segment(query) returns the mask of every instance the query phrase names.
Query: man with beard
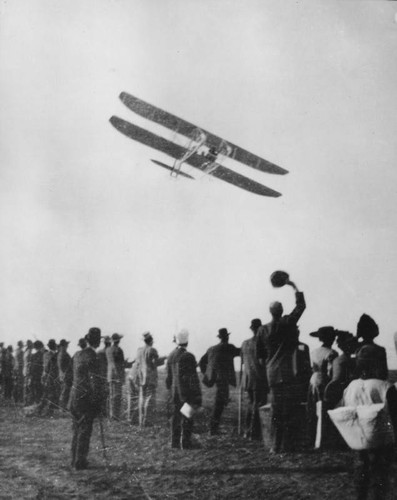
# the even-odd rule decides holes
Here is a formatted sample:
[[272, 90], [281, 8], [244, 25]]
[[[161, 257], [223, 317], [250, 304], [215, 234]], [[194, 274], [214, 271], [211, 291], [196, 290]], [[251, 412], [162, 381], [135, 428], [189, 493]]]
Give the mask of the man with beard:
[[100, 414], [103, 395], [103, 384], [100, 378], [99, 364], [95, 350], [100, 344], [101, 332], [99, 328], [91, 327], [86, 337], [88, 346], [84, 349], [76, 353], [73, 358], [73, 382], [70, 399], [70, 409], [73, 420], [73, 434], [71, 451], [72, 457], [71, 465], [77, 470], [87, 469], [88, 465], [87, 458], [94, 419]]

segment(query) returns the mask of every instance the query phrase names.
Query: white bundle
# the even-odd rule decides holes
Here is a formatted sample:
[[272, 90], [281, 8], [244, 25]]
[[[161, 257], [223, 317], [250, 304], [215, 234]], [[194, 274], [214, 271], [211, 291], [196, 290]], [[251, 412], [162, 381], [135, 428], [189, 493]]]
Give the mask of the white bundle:
[[349, 447], [355, 450], [373, 449], [392, 444], [394, 443], [394, 433], [387, 407], [382, 403], [379, 404], [365, 405], [354, 407], [342, 407], [332, 410], [328, 410], [328, 414]]

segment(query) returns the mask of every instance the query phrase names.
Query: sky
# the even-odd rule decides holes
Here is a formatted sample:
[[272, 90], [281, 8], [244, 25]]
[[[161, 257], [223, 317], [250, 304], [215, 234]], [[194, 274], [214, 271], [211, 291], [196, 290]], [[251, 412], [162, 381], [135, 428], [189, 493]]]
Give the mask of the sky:
[[[0, 1], [0, 260], [1, 340], [15, 345], [18, 339], [69, 339], [71, 353], [91, 326], [99, 326], [104, 334], [121, 333], [125, 356], [133, 360], [144, 331], [151, 331], [161, 355], [173, 349], [172, 337], [181, 327], [190, 330], [190, 349], [198, 358], [216, 341], [218, 328], [228, 327], [231, 342], [237, 345], [250, 336], [249, 324], [254, 317], [269, 322], [268, 303], [280, 299], [287, 313], [295, 306], [292, 288], [273, 289], [268, 278], [275, 269], [284, 269], [306, 296], [307, 308], [300, 321], [301, 341], [318, 347], [309, 333], [327, 324], [354, 333], [360, 316], [365, 312], [373, 317], [381, 329], [378, 343], [387, 347], [389, 366], [397, 369], [393, 335], [397, 330], [396, 286], [397, 282], [397, 171], [396, 166], [397, 30], [395, 2], [371, 1], [185, 0], [12, 0]], [[174, 178], [149, 159], [171, 162], [165, 155], [130, 140], [112, 128], [108, 120], [113, 114], [175, 140], [175, 135], [136, 116], [117, 98], [123, 90], [185, 119], [263, 157], [290, 171], [286, 176], [264, 174], [226, 160], [225, 164], [283, 194], [277, 199], [257, 196], [193, 170], [196, 181]]]

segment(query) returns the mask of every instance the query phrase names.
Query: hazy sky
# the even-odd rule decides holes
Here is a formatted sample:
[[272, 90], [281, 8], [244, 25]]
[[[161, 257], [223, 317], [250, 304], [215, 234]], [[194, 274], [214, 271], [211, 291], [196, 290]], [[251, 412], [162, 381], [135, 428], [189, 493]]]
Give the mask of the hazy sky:
[[[273, 290], [268, 279], [274, 269], [285, 269], [305, 293], [308, 307], [300, 322], [301, 340], [316, 348], [308, 333], [326, 324], [355, 332], [357, 321], [364, 311], [373, 316], [381, 328], [379, 342], [387, 347], [390, 366], [397, 366], [392, 337], [397, 328], [396, 288], [397, 282], [397, 123], [396, 2], [377, 1], [149, 0], [15, 0], [0, 2], [0, 191], [1, 339], [10, 344], [25, 338], [71, 338], [71, 351], [90, 326], [100, 326], [105, 334], [122, 333], [126, 356], [133, 358], [144, 330], [151, 330], [161, 355], [171, 350], [174, 331], [184, 326], [191, 331], [191, 349], [199, 358], [216, 339], [217, 329], [225, 326], [232, 332], [230, 340], [238, 345], [250, 335], [249, 324], [254, 316], [269, 322], [268, 305], [271, 300], [282, 300], [287, 311], [294, 306], [292, 289]], [[126, 91], [201, 126], [291, 171], [287, 176], [266, 175], [242, 166], [239, 171], [284, 194], [278, 199], [259, 197], [197, 172], [197, 180], [173, 179], [149, 159], [168, 160], [165, 156], [125, 138], [108, 121], [113, 114], [138, 124], [144, 124], [118, 100], [119, 92]]]

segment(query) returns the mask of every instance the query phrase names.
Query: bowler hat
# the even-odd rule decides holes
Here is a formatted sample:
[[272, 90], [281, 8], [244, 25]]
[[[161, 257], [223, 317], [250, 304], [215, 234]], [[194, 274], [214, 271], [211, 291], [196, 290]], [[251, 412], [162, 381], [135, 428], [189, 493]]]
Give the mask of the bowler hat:
[[289, 280], [289, 274], [284, 271], [278, 270], [271, 274], [270, 279], [272, 286], [278, 288], [284, 286]]
[[34, 340], [33, 347], [36, 349], [40, 349], [44, 347], [43, 341], [42, 343], [40, 340], [36, 340], [35, 342]]
[[100, 343], [101, 331], [98, 327], [93, 327], [89, 329], [89, 330], [85, 337], [85, 338], [90, 344], [93, 342], [99, 341]]
[[68, 345], [70, 342], [65, 339], [63, 339], [59, 342], [59, 346], [68, 346]]
[[230, 334], [230, 332], [228, 332], [227, 328], [222, 328], [218, 330], [218, 335], [216, 335], [220, 338], [227, 338]]

